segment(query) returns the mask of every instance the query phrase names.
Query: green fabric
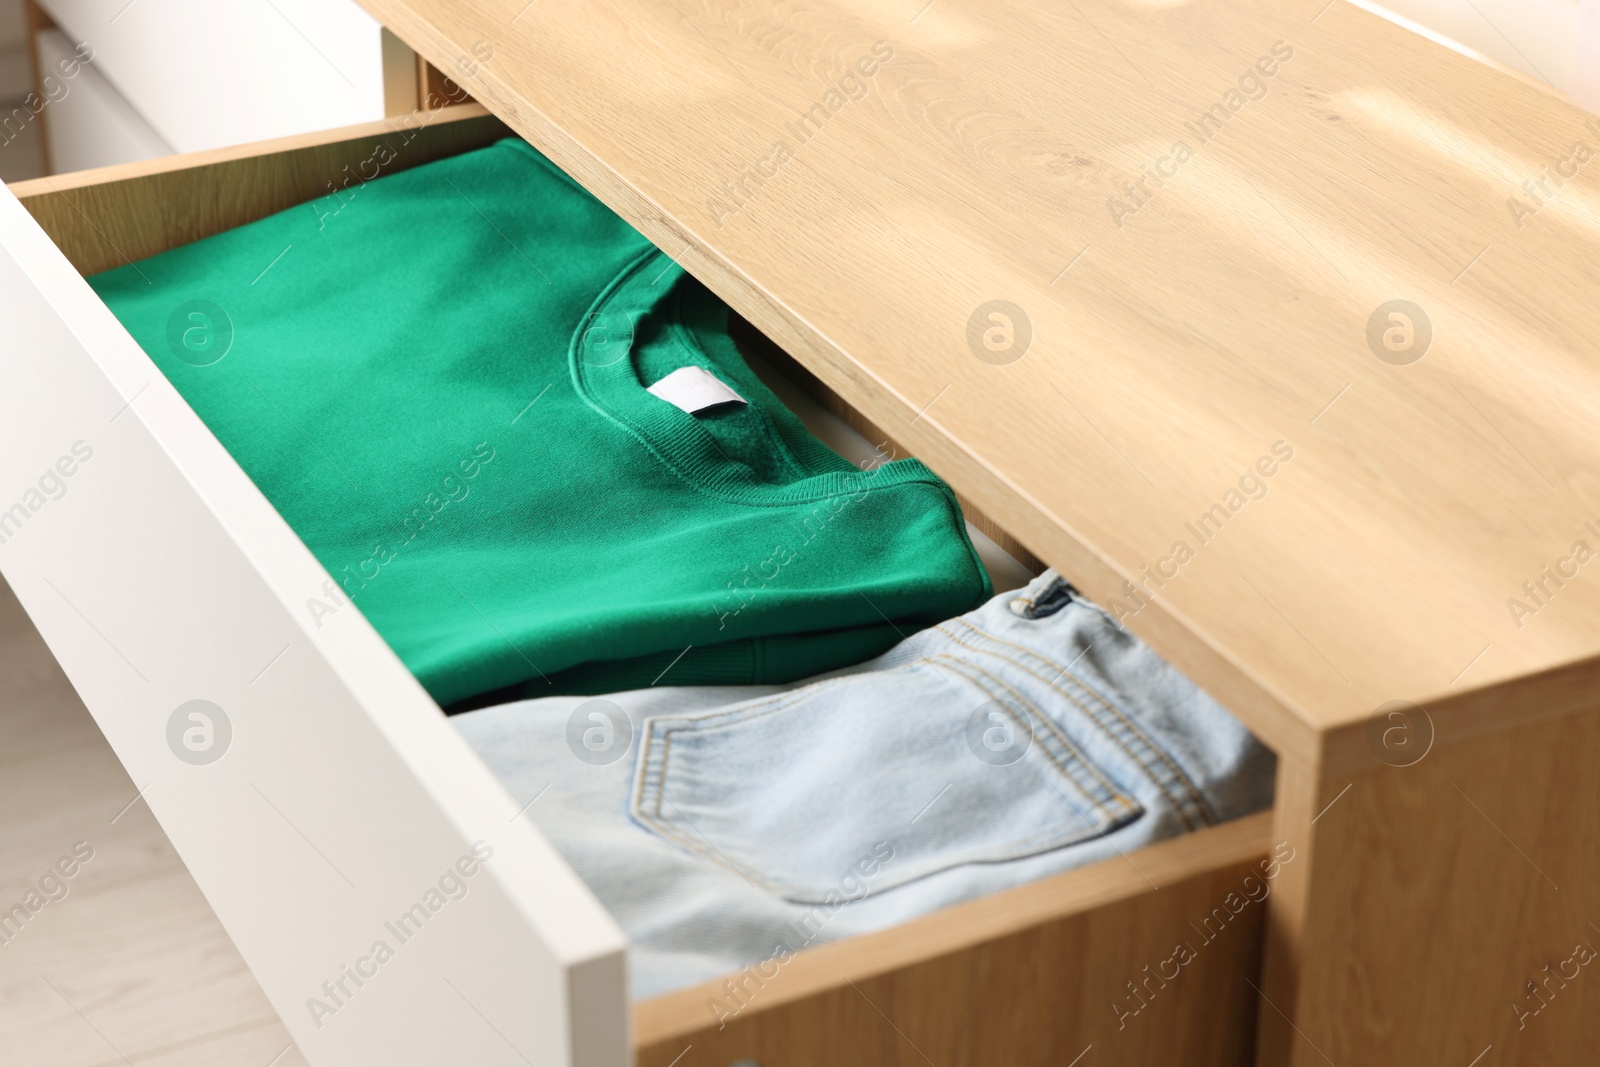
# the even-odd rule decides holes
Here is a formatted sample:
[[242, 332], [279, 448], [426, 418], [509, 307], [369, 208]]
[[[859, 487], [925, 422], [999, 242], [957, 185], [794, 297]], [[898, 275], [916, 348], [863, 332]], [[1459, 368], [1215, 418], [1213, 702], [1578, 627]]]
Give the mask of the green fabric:
[[[727, 335], [727, 308], [630, 227], [523, 142], [511, 141], [386, 177], [91, 279], [90, 284], [439, 703], [668, 684], [780, 683], [873, 657], [909, 632], [978, 606], [991, 592], [950, 490], [920, 463], [906, 459], [863, 473], [816, 441], [748, 368]], [[751, 402], [691, 416], [644, 390], [673, 369], [693, 363], [713, 372]], [[337, 624], [309, 603], [319, 626]]]

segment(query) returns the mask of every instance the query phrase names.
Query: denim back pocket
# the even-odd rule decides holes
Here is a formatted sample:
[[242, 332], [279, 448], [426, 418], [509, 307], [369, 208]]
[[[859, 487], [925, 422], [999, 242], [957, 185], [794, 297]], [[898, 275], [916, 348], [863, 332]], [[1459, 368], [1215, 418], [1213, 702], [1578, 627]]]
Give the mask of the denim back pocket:
[[700, 714], [645, 719], [630, 811], [637, 823], [793, 902], [815, 904], [875, 894], [961, 865], [1001, 863], [1052, 850], [1114, 830], [1138, 818], [1144, 810], [1004, 679], [971, 662], [938, 655], [891, 669], [834, 678], [792, 691]]

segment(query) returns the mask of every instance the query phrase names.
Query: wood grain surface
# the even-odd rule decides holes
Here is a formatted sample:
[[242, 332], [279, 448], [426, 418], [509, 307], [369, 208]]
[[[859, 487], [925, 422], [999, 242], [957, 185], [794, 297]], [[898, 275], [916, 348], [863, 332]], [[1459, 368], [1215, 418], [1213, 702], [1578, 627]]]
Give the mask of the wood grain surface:
[[360, 182], [492, 143], [510, 132], [479, 106], [470, 104], [439, 110], [422, 110], [368, 124], [13, 183], [10, 188], [81, 274], [87, 275], [116, 267], [322, 197], [347, 196]]
[[932, 1062], [940, 1067], [1065, 1067], [1092, 1047], [1092, 1063], [1120, 1067], [1159, 1063], [1229, 1066], [1248, 1062], [1253, 1044], [1261, 929], [1274, 884], [1296, 861], [1273, 865], [1274, 877], [1263, 880], [1271, 818], [1264, 814], [1196, 833], [930, 915], [895, 928], [806, 951], [711, 983], [645, 1001], [635, 1006], [634, 1038], [641, 1067], [720, 1067], [746, 1059], [771, 1067], [835, 1064], [886, 1067]]
[[[1066, 5], [954, 0], [838, 3], [362, 0], [365, 7], [442, 69], [475, 59], [463, 86], [709, 284], [873, 421], [890, 430], [1037, 554], [1102, 601], [1132, 608], [1127, 621], [1280, 749], [1314, 758], [1318, 729], [1360, 721], [1389, 699], [1415, 699], [1446, 715], [1457, 693], [1574, 662], [1600, 677], [1600, 586], [1586, 566], [1557, 586], [1541, 568], [1567, 568], [1577, 540], [1600, 552], [1600, 450], [1591, 429], [1600, 407], [1599, 320], [1590, 312], [1600, 288], [1600, 162], [1575, 159], [1600, 147], [1588, 114], [1340, 0], [1086, 0]], [[1394, 299], [1421, 306], [1433, 336], [1419, 361], [1395, 366], [1368, 345], [1369, 322]], [[994, 366], [967, 339], [974, 312], [995, 299], [1020, 307], [1033, 336], [1020, 360]]]
[[1286, 867], [1271, 903], [1257, 1062], [1262, 1065], [1433, 1064], [1528, 1067], [1593, 1064], [1600, 1025], [1600, 866], [1594, 843], [1600, 836], [1600, 708], [1540, 721], [1506, 736], [1482, 736], [1446, 747], [1395, 755], [1396, 765], [1316, 769], [1280, 762], [1275, 839], [1292, 842], [1303, 859]]

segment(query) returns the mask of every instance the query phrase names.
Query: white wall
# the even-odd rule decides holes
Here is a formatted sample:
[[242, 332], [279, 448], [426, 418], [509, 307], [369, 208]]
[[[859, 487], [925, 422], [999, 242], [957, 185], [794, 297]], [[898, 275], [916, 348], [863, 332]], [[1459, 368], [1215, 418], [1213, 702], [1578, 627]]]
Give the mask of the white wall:
[[1579, 17], [1580, 0], [1378, 0], [1383, 7], [1505, 65], [1546, 82], [1565, 94], [1573, 84], [1575, 43]]

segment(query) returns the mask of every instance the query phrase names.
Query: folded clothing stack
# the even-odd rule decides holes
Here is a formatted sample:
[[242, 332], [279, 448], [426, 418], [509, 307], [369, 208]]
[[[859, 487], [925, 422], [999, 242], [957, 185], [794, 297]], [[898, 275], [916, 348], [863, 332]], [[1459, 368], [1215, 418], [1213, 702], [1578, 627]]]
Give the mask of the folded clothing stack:
[[1226, 712], [1052, 573], [995, 599], [950, 489], [913, 459], [859, 469], [818, 442], [739, 357], [721, 302], [523, 142], [512, 141], [375, 180], [344, 194], [338, 210], [311, 203], [91, 279], [92, 286], [437, 701], [468, 712], [454, 721], [630, 935], [634, 995], [648, 996], [860, 933], [1258, 809], [1270, 803], [1272, 757]]
[[597, 699], [547, 698], [482, 709], [452, 721], [520, 802], [535, 801], [527, 812], [621, 924], [631, 943], [631, 993], [644, 998], [753, 965], [768, 966], [805, 947], [881, 929], [942, 907], [1123, 853], [1157, 840], [1261, 810], [1271, 804], [1274, 757], [1220, 706], [1053, 573], [1047, 572], [1022, 591], [998, 595], [977, 610], [915, 634], [874, 660], [796, 686], [648, 688]]
[[819, 443], [748, 368], [728, 336], [728, 309], [623, 221], [519, 139], [376, 179], [346, 193], [337, 212], [313, 202], [90, 279], [97, 292], [435, 699], [447, 706], [537, 694], [606, 691], [648, 684], [781, 683], [878, 655], [907, 632], [979, 604], [991, 590], [950, 489], [920, 463], [904, 459], [863, 472]]

